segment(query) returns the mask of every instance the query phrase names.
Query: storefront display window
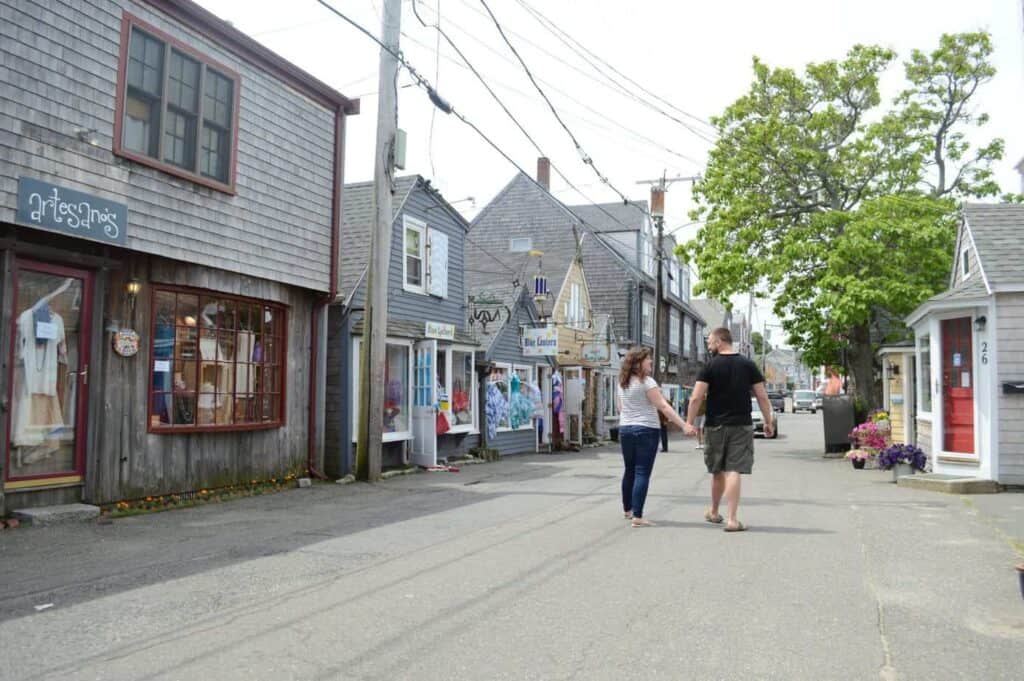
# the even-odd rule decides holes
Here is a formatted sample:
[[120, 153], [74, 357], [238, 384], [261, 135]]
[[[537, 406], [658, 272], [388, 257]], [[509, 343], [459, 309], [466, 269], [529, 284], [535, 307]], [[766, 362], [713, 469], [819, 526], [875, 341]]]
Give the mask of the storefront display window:
[[[488, 415], [497, 414], [497, 429], [502, 430], [508, 430], [510, 425], [508, 405], [510, 397], [510, 367], [498, 365], [493, 367], [489, 376], [489, 391], [496, 390], [500, 395], [500, 401], [488, 394]], [[491, 402], [497, 402], [495, 406], [500, 408], [492, 409]]]
[[405, 433], [410, 431], [409, 411], [409, 347], [402, 345], [387, 344], [386, 349], [384, 383], [385, 387], [383, 433]]
[[154, 287], [150, 416], [150, 427], [154, 432], [277, 426], [284, 424], [284, 358], [286, 314], [282, 306], [224, 295]]
[[451, 413], [453, 424], [453, 428], [464, 427], [472, 428], [474, 411], [473, 406], [474, 396], [473, 352], [452, 350], [451, 355], [452, 374], [451, 379]]

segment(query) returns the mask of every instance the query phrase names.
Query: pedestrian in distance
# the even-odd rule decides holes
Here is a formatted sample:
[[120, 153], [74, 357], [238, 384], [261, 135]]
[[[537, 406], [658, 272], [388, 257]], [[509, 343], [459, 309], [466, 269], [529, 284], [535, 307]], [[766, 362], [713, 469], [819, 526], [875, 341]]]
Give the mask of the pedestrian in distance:
[[723, 523], [723, 518], [718, 509], [724, 495], [728, 508], [724, 531], [735, 532], [747, 529], [737, 518], [741, 489], [741, 475], [752, 473], [754, 453], [750, 397], [752, 389], [764, 418], [764, 436], [769, 439], [774, 431], [774, 413], [767, 395], [763, 376], [755, 363], [734, 351], [730, 329], [719, 327], [710, 332], [706, 344], [712, 358], [700, 372], [689, 404], [687, 424], [691, 428], [706, 397], [704, 458], [707, 469], [712, 476], [711, 505], [704, 515], [706, 522]]
[[630, 519], [632, 527], [643, 527], [653, 525], [644, 516], [644, 506], [653, 467], [659, 444], [661, 427], [658, 414], [663, 414], [668, 421], [687, 431], [686, 423], [665, 399], [656, 381], [651, 377], [652, 367], [651, 350], [641, 347], [630, 350], [622, 362], [619, 375], [620, 397], [620, 417], [619, 436], [624, 466], [621, 488], [624, 517]]

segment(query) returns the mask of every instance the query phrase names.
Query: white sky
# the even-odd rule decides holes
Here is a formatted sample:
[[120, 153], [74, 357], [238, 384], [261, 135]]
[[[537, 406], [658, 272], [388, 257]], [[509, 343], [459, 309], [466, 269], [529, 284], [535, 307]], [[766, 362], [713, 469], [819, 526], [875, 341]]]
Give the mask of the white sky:
[[[801, 69], [809, 62], [840, 58], [855, 43], [881, 44], [897, 51], [901, 64], [913, 48], [932, 51], [942, 33], [988, 29], [993, 35], [998, 76], [982, 90], [976, 104], [992, 116], [983, 138], [1004, 137], [1008, 155], [996, 170], [1004, 191], [1020, 191], [1020, 179], [1013, 167], [1024, 155], [1024, 41], [1021, 0], [774, 0], [770, 2], [696, 2], [682, 0], [524, 0], [568, 34], [619, 71], [687, 113], [706, 120], [749, 90], [753, 54], [770, 64]], [[663, 174], [691, 176], [701, 172], [709, 145], [677, 123], [636, 102], [597, 73], [526, 12], [518, 0], [489, 0], [489, 5], [574, 135], [610, 184], [632, 199], [647, 199], [649, 189], [635, 182]], [[244, 0], [199, 0], [200, 4], [351, 98], [361, 98], [361, 114], [348, 120], [346, 168], [347, 182], [373, 179], [378, 53], [377, 44], [312, 0], [256, 3]], [[419, 13], [429, 25], [439, 16], [444, 29], [559, 169], [586, 195], [580, 196], [552, 171], [552, 191], [567, 204], [615, 201], [619, 196], [581, 162], [570, 140], [534, 89], [477, 0], [418, 0]], [[470, 219], [511, 179], [516, 170], [459, 120], [436, 111], [421, 89], [411, 86], [399, 89], [399, 126], [408, 132], [406, 173], [422, 173]], [[534, 173], [538, 154], [447, 45], [432, 28], [421, 26], [407, 0], [403, 1], [402, 48], [408, 61], [458, 110], [479, 127], [529, 173]], [[380, 0], [333, 0], [333, 6], [379, 36]], [[670, 229], [689, 223], [689, 186], [681, 182], [670, 188], [666, 201], [666, 226]], [[883, 85], [890, 96], [902, 85], [902, 66], [895, 65]], [[758, 301], [754, 324], [776, 323], [768, 301]], [[694, 236], [696, 225], [677, 230], [680, 241]], [[746, 311], [746, 300], [735, 299], [738, 308]], [[475, 206], [458, 200], [474, 196]], [[610, 73], [632, 91], [637, 88]], [[403, 73], [400, 87], [412, 81]]]

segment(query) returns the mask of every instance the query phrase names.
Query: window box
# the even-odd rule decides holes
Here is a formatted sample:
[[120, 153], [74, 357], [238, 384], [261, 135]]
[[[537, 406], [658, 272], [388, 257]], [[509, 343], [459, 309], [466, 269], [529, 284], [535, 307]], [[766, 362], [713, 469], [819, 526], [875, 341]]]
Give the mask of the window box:
[[113, 149], [115, 154], [162, 171], [232, 195], [235, 187], [240, 79], [237, 73], [205, 56], [180, 41], [126, 12], [123, 16]]
[[268, 302], [190, 289], [155, 285], [153, 289], [150, 375], [149, 432], [164, 433], [215, 430], [239, 430], [279, 427], [285, 424], [287, 315], [285, 306]]

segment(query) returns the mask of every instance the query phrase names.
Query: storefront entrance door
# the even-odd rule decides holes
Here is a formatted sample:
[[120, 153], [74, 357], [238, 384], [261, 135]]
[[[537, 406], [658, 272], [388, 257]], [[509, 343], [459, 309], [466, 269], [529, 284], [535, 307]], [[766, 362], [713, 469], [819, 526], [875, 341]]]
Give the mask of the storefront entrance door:
[[972, 365], [972, 326], [970, 317], [945, 320], [941, 321], [942, 340], [943, 450], [947, 452], [974, 454], [974, 381]]
[[18, 259], [14, 285], [15, 308], [12, 317], [12, 378], [10, 382], [7, 463], [5, 467], [5, 489], [16, 489], [83, 480], [85, 459], [84, 451], [89, 363], [89, 329], [92, 274], [86, 271]]

